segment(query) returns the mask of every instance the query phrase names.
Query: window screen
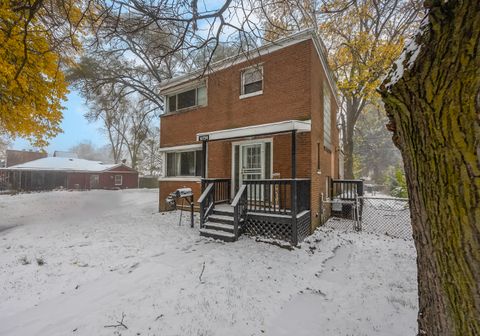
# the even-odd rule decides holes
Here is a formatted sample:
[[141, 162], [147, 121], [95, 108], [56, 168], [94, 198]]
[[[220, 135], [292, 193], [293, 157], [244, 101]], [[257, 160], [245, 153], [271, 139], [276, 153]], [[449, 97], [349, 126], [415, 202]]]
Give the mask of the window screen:
[[244, 70], [242, 74], [242, 94], [247, 94], [262, 91], [263, 87], [263, 69], [261, 66], [257, 66]]
[[178, 109], [186, 108], [188, 107], [195, 106], [196, 104], [196, 89], [192, 90], [190, 90], [185, 92], [179, 93], [177, 98], [178, 102]]
[[183, 176], [202, 176], [203, 162], [202, 150], [195, 151], [173, 152], [167, 153], [167, 173], [166, 171], [168, 177]]

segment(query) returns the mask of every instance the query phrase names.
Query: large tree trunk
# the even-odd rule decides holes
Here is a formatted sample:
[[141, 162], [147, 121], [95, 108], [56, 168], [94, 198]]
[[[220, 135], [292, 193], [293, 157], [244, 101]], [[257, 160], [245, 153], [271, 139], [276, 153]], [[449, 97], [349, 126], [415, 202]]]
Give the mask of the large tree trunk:
[[[390, 120], [389, 129], [394, 132], [393, 140], [402, 152], [409, 191], [414, 240], [418, 255], [419, 311], [418, 317], [419, 335], [450, 335], [467, 336], [480, 335], [480, 60], [479, 40], [480, 36], [480, 2], [476, 0], [434, 0], [429, 2], [428, 24], [416, 41], [421, 45], [420, 53], [410, 68], [405, 70], [399, 80], [391, 88], [382, 87], [381, 92]], [[413, 50], [406, 54], [405, 67], [413, 54]]]

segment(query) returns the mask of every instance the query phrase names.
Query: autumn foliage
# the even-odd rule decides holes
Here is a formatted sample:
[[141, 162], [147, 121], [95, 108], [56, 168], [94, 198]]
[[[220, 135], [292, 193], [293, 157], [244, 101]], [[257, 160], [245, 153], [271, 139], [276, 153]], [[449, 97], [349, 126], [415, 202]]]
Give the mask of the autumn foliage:
[[60, 125], [62, 118], [62, 102], [68, 93], [67, 84], [62, 69], [69, 63], [80, 49], [78, 38], [82, 33], [82, 26], [89, 14], [89, 7], [80, 1], [35, 0], [37, 1], [1, 1], [0, 6], [0, 135], [28, 138], [35, 146], [42, 147], [46, 145], [49, 139], [61, 132]]

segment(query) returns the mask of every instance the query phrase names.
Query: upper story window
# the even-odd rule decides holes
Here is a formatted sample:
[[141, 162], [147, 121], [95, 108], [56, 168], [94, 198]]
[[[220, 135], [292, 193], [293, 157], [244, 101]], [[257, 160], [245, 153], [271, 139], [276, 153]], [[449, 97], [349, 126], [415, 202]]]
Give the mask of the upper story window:
[[241, 96], [245, 96], [249, 95], [260, 94], [263, 92], [263, 66], [257, 65], [246, 69], [242, 71], [241, 76]]
[[168, 108], [168, 112], [173, 112], [192, 107], [199, 106], [205, 106], [207, 101], [207, 90], [205, 85], [195, 88], [191, 89], [181, 92], [169, 95], [167, 95]]
[[167, 153], [167, 166], [166, 175], [167, 177], [186, 176], [202, 176], [202, 161], [203, 159], [201, 150], [195, 150], [193, 151], [171, 152]]
[[323, 89], [323, 94], [324, 98], [323, 100], [324, 104], [323, 108], [324, 132], [324, 147], [330, 150], [332, 146], [331, 141], [331, 98], [329, 89], [326, 82], [325, 84], [324, 82]]

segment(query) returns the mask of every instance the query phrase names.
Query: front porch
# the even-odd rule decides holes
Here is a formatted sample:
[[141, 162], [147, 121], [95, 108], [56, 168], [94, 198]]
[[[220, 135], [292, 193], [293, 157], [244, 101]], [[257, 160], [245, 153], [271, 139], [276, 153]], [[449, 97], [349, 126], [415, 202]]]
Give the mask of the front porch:
[[[197, 134], [197, 140], [202, 141], [203, 164], [201, 184], [202, 194], [197, 201], [200, 209], [200, 231], [201, 235], [234, 242], [243, 233], [288, 241], [295, 245], [309, 235], [311, 230], [311, 183], [309, 165], [303, 165], [300, 175], [304, 178], [297, 178], [297, 136], [302, 140], [302, 144], [308, 143], [308, 147], [303, 147], [302, 160], [310, 163], [310, 123], [303, 121], [288, 121], [284, 122]], [[231, 149], [231, 165], [222, 172], [231, 172], [230, 177], [205, 177], [205, 171], [209, 173], [218, 171], [217, 166], [225, 165], [225, 155], [218, 155], [211, 142], [223, 143], [222, 147]]]
[[227, 197], [230, 193], [230, 179], [204, 179], [205, 189], [198, 201], [200, 205], [200, 226], [202, 235], [230, 241], [235, 241], [243, 233], [288, 241], [295, 245], [310, 234], [310, 179], [276, 179], [244, 181], [232, 201]]

